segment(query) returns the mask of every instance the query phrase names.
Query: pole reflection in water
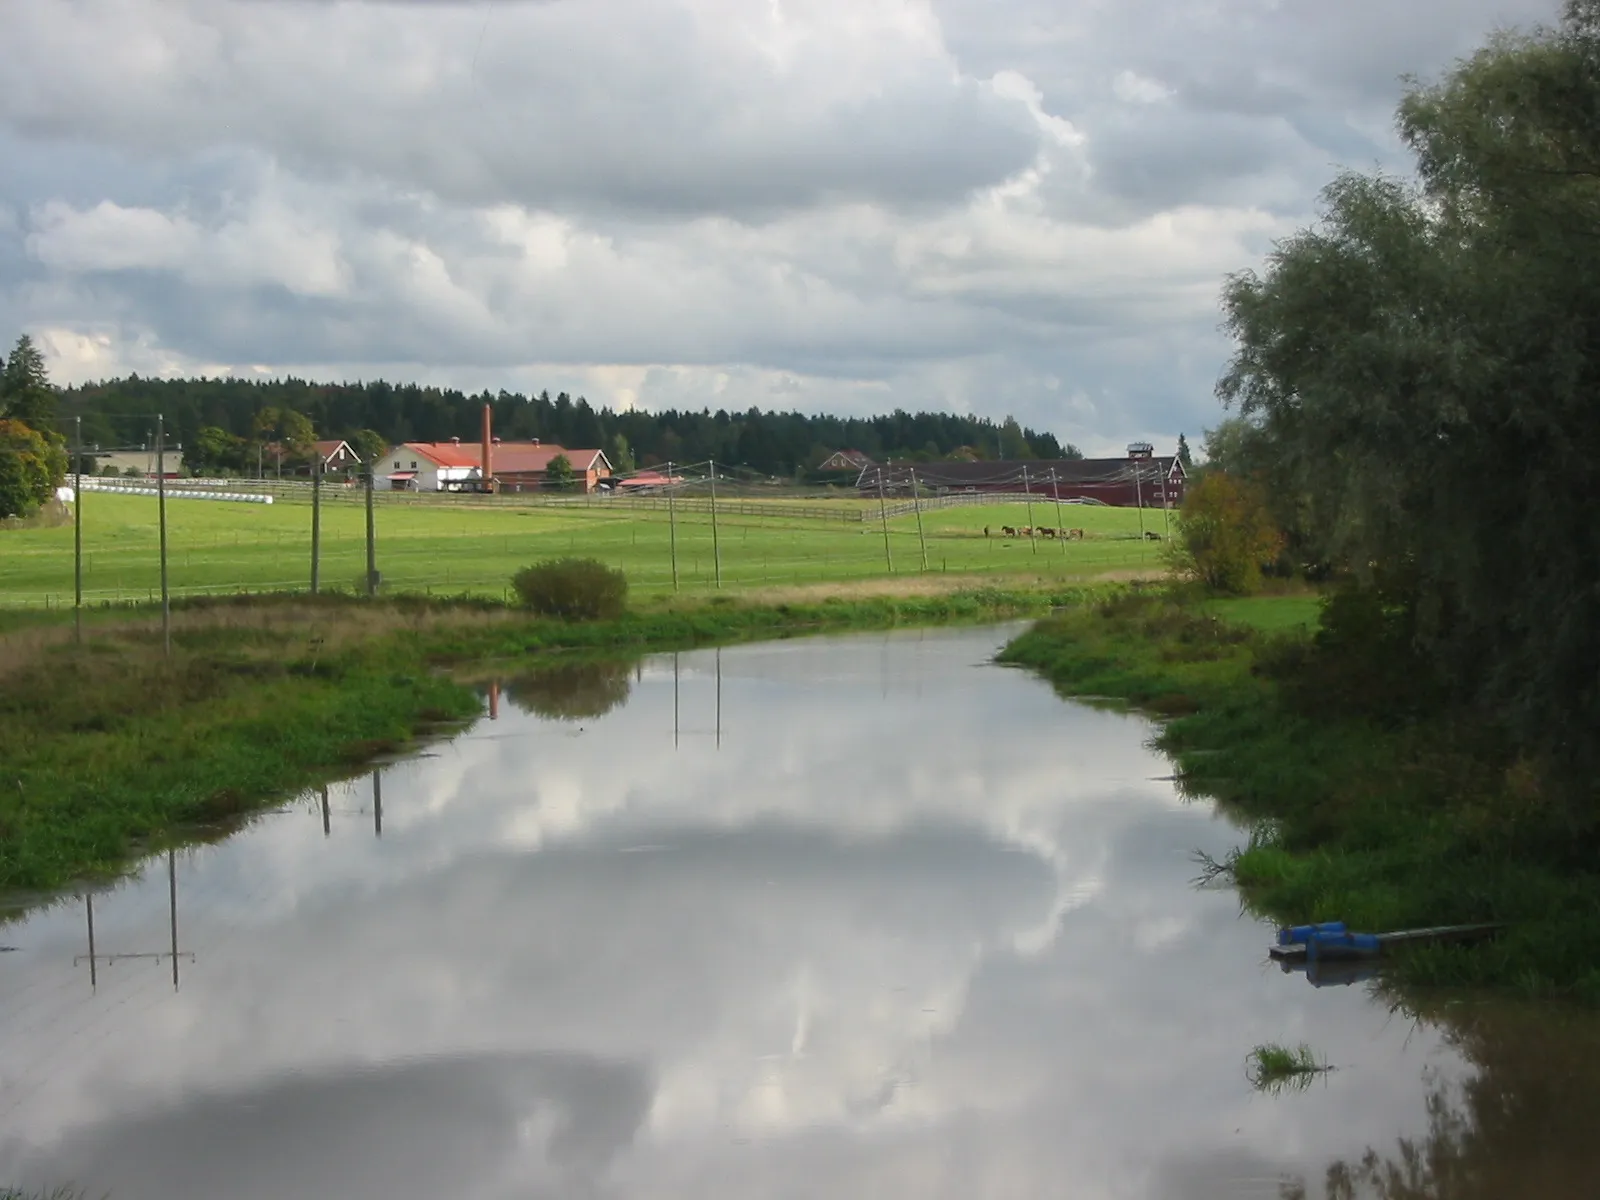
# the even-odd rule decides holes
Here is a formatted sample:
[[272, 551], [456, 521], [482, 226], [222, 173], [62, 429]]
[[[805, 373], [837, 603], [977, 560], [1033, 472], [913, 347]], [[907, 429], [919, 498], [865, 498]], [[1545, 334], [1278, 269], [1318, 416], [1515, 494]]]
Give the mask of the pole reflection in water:
[[329, 788], [325, 785], [320, 788], [321, 809], [324, 838], [330, 836], [331, 830], [331, 820]]
[[193, 952], [180, 952], [177, 912], [176, 849], [169, 849], [167, 856], [170, 943], [168, 950], [159, 952], [149, 951], [102, 954], [97, 949], [94, 915], [93, 893], [84, 893], [88, 949], [88, 954], [76, 956], [73, 961], [75, 966], [87, 961], [90, 967], [91, 993], [97, 992], [98, 986], [99, 965], [102, 961], [108, 966], [124, 960], [147, 959], [159, 964], [163, 959], [170, 959], [174, 992], [178, 991], [180, 986], [180, 959], [196, 960]]
[[376, 837], [381, 838], [382, 834], [382, 803], [381, 776], [379, 771], [375, 769], [372, 773], [372, 786], [374, 810], [374, 829]]

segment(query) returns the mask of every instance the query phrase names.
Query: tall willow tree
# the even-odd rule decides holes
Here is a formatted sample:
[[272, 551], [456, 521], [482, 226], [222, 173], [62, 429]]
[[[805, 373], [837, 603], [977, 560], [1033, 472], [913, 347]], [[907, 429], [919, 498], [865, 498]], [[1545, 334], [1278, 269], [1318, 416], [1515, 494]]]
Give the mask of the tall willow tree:
[[1237, 350], [1217, 389], [1251, 427], [1294, 498], [1296, 532], [1315, 553], [1380, 586], [1401, 609], [1422, 650], [1459, 693], [1496, 708], [1523, 738], [1590, 785], [1600, 755], [1600, 524], [1594, 517], [1600, 494], [1600, 0], [1571, 0], [1558, 27], [1498, 36], [1438, 82], [1413, 85], [1398, 110], [1399, 127], [1418, 164], [1412, 180], [1344, 174], [1325, 191], [1323, 221], [1278, 245], [1264, 269], [1230, 278], [1223, 301]]

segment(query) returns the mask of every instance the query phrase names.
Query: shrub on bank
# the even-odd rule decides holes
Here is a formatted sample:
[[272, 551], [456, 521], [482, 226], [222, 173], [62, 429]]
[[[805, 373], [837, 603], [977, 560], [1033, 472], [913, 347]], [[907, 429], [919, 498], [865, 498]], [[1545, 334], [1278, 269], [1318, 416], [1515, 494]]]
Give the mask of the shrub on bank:
[[523, 569], [513, 576], [512, 585], [522, 603], [539, 614], [570, 620], [610, 619], [621, 616], [626, 608], [627, 580], [623, 572], [592, 559], [562, 558], [537, 563]]

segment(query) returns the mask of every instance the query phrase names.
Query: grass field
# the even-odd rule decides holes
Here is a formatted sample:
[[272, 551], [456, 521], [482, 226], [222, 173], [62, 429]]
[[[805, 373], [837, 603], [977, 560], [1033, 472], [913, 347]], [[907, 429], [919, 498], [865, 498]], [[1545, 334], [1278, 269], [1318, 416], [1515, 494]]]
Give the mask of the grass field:
[[[377, 560], [386, 591], [500, 595], [514, 570], [534, 560], [566, 553], [594, 557], [625, 570], [635, 591], [662, 593], [672, 590], [671, 528], [666, 513], [625, 509], [454, 505], [442, 502], [377, 505]], [[1116, 573], [1158, 573], [1163, 567], [1162, 544], [1141, 539], [1139, 511], [1066, 505], [1058, 524], [1086, 530], [1082, 541], [985, 538], [983, 529], [1029, 523], [1024, 503], [931, 510], [922, 517], [930, 572], [1072, 580]], [[170, 498], [168, 504], [169, 578], [173, 594], [291, 589], [308, 585], [311, 505], [293, 500], [263, 505]], [[719, 518], [718, 533], [724, 587], [739, 588], [876, 578], [891, 575], [880, 524], [731, 515]], [[90, 492], [84, 496], [84, 582], [86, 602], [147, 599], [159, 589], [157, 500]], [[71, 526], [0, 531], [0, 607], [71, 605], [73, 584], [73, 530]], [[364, 516], [361, 505], [344, 501], [323, 505], [321, 586], [349, 591], [359, 586], [365, 567]], [[686, 592], [715, 586], [713, 531], [708, 515], [683, 513], [677, 519], [679, 582]], [[888, 521], [893, 575], [919, 574], [923, 563], [915, 515]], [[1036, 501], [1032, 516], [1037, 524], [1057, 523], [1053, 506]], [[1162, 512], [1145, 510], [1145, 527], [1163, 532]]]

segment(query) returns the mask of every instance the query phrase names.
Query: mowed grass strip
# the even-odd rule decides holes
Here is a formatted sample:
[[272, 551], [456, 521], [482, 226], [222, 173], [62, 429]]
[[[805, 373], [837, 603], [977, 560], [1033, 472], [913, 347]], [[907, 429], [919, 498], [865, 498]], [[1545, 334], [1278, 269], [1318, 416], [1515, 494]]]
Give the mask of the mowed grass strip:
[[[672, 590], [671, 525], [666, 512], [625, 509], [454, 505], [446, 498], [437, 503], [379, 503], [376, 512], [377, 563], [387, 591], [503, 596], [511, 574], [534, 560], [563, 555], [594, 557], [625, 572], [635, 592], [662, 593]], [[921, 572], [923, 551], [914, 514], [890, 519], [887, 556], [881, 522], [852, 523], [733, 514], [719, 519], [715, 539], [708, 514], [681, 513], [676, 530], [679, 586], [688, 591], [715, 587], [719, 552], [723, 587], [740, 588], [880, 578]], [[1141, 514], [1136, 510], [1062, 505], [1061, 526], [1085, 530], [1082, 541], [999, 537], [999, 528], [1030, 523], [1025, 503], [927, 510], [922, 519], [929, 571], [1070, 580], [1114, 573], [1156, 574], [1163, 568], [1162, 544], [1140, 538]], [[310, 503], [291, 501], [264, 505], [171, 498], [168, 503], [169, 581], [174, 594], [295, 589], [309, 585]], [[160, 589], [156, 499], [91, 492], [84, 496], [84, 588], [87, 602], [148, 599]], [[0, 532], [0, 607], [71, 604], [73, 589], [73, 529], [69, 526]], [[354, 590], [366, 571], [363, 506], [343, 499], [322, 506], [321, 584], [328, 589]], [[1056, 525], [1056, 506], [1039, 500], [1031, 507], [1033, 524]], [[1145, 510], [1142, 527], [1161, 534], [1166, 522], [1161, 510]], [[817, 505], [796, 501], [797, 512]]]

